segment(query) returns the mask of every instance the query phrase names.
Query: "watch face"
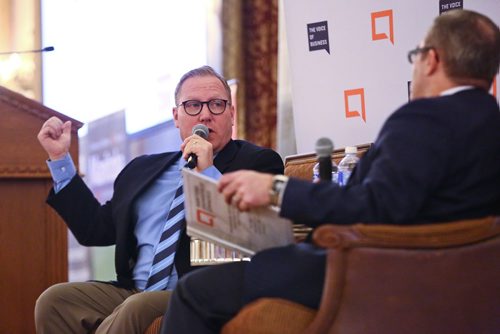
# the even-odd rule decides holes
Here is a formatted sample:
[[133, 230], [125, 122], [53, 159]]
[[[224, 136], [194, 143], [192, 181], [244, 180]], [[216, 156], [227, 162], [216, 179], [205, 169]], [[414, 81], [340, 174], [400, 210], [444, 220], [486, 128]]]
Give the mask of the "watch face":
[[273, 177], [272, 187], [270, 192], [271, 200], [271, 204], [276, 205], [278, 205], [280, 194], [283, 190], [287, 180], [287, 177], [281, 175], [277, 175]]
[[278, 192], [280, 191], [283, 186], [284, 182], [283, 180], [279, 179], [274, 179], [273, 182], [272, 187], [273, 191]]

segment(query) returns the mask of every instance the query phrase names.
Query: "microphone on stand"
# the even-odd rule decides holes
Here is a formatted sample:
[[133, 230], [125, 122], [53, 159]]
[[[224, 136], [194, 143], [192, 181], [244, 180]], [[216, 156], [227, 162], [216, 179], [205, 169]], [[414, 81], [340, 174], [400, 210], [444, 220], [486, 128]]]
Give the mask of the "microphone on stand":
[[329, 138], [323, 137], [317, 140], [315, 147], [315, 151], [316, 151], [319, 168], [319, 179], [322, 181], [327, 181], [332, 182], [332, 166], [331, 155], [333, 151], [333, 142]]
[[[196, 124], [192, 129], [192, 134], [193, 134], [197, 135], [206, 140], [208, 139], [209, 131], [208, 127], [202, 124]], [[191, 169], [195, 168], [197, 165], [197, 158], [196, 154], [192, 153], [190, 153], [188, 157], [187, 162], [185, 166]]]
[[16, 51], [0, 52], [0, 55], [18, 54], [31, 53], [37, 53], [54, 51], [54, 47], [53, 46], [49, 46], [41, 49], [29, 50]]

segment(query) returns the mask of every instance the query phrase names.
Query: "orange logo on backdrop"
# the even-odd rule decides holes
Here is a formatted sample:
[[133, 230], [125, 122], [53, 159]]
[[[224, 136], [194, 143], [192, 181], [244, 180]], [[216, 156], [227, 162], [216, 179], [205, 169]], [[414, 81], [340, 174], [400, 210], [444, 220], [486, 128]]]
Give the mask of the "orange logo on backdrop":
[[197, 209], [196, 216], [197, 222], [201, 224], [207, 225], [211, 227], [214, 225], [214, 221], [215, 215], [212, 214], [212, 213], [205, 211], [201, 209]]
[[[378, 40], [389, 39], [394, 46], [394, 40], [393, 17], [393, 11], [391, 10], [385, 10], [383, 11], [375, 12], [371, 13], [372, 36], [372, 41]], [[377, 19], [381, 19], [383, 18], [387, 18], [389, 23], [389, 36], [384, 32], [377, 32], [376, 25], [376, 21]]]
[[[366, 123], [365, 101], [364, 96], [364, 89], [362, 88], [357, 88], [359, 89], [346, 90], [344, 91], [345, 107], [345, 112], [346, 118], [348, 118], [361, 117], [364, 121]], [[353, 97], [355, 96], [359, 96], [361, 108], [361, 113], [357, 110], [352, 110], [349, 106], [349, 97]]]

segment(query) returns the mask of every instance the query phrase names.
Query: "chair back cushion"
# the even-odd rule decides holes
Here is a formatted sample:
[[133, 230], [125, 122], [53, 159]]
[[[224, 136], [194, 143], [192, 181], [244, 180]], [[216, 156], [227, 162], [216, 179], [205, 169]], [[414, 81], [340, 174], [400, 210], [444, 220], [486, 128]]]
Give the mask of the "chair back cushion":
[[[303, 154], [293, 155], [285, 157], [285, 169], [284, 174], [288, 176], [308, 180], [312, 180], [313, 173], [312, 172], [313, 167], [317, 161], [317, 157], [315, 153], [307, 153]], [[332, 160], [338, 164], [345, 155], [344, 148], [335, 149], [332, 153]], [[360, 157], [365, 154], [367, 150], [371, 147], [371, 144], [362, 144], [356, 146], [358, 151], [358, 156]]]

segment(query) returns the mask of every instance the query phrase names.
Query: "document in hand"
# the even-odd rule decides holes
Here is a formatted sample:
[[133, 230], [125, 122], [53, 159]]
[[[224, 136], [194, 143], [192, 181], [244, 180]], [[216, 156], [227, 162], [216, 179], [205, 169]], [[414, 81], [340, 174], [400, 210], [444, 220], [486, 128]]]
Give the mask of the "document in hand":
[[263, 249], [291, 244], [294, 240], [291, 221], [278, 216], [277, 210], [270, 207], [241, 213], [236, 207], [226, 203], [222, 194], [218, 192], [216, 181], [205, 176], [187, 169], [182, 170], [184, 182], [184, 200], [187, 229], [187, 234], [192, 237], [209, 241], [224, 247], [239, 251], [244, 254], [250, 256]]

